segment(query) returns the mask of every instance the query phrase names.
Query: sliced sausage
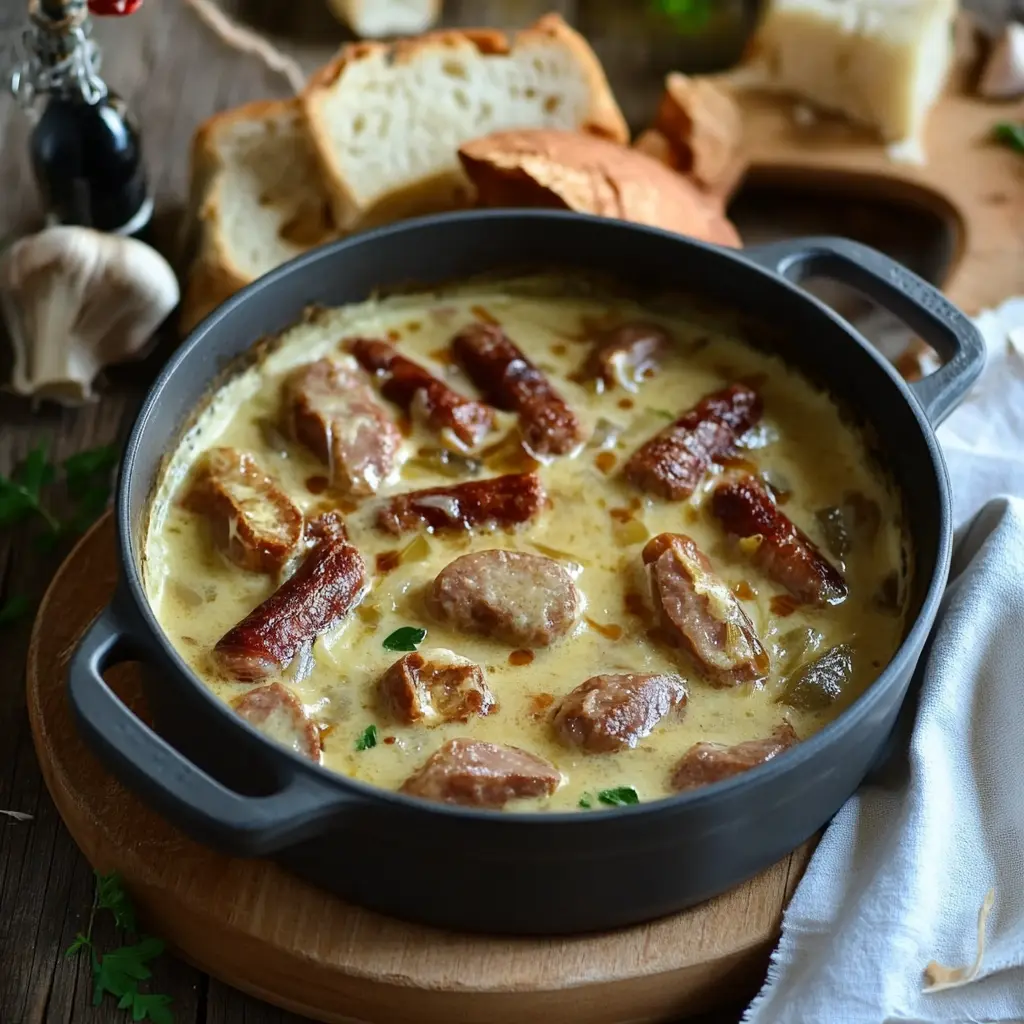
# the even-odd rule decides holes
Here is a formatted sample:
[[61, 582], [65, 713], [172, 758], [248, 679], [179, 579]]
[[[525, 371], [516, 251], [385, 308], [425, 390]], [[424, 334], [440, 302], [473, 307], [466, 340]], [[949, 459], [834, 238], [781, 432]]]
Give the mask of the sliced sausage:
[[763, 406], [759, 395], [748, 386], [738, 383], [704, 397], [697, 405], [638, 449], [625, 464], [624, 471], [627, 479], [641, 490], [672, 500], [681, 500], [689, 497], [697, 487], [711, 463], [728, 455], [734, 450], [737, 440], [761, 418]]
[[229, 447], [218, 447], [205, 452], [198, 464], [183, 502], [185, 508], [206, 517], [213, 527], [217, 544], [235, 564], [249, 571], [271, 573], [278, 571], [297, 548], [303, 531], [303, 514], [261, 468], [252, 456]]
[[236, 712], [272, 740], [319, 763], [321, 752], [320, 732], [307, 715], [303, 706], [294, 692], [277, 681], [250, 691], [233, 703]]
[[732, 746], [702, 741], [693, 745], [675, 766], [671, 778], [671, 786], [679, 792], [722, 780], [750, 769], [773, 758], [799, 741], [790, 723], [784, 722], [775, 728], [769, 738], [746, 741]]
[[402, 784], [401, 792], [431, 801], [489, 808], [501, 808], [511, 799], [551, 795], [561, 782], [561, 775], [554, 765], [540, 757], [516, 747], [466, 739], [453, 739], [440, 748]]
[[429, 608], [437, 618], [465, 632], [487, 636], [516, 648], [530, 648], [548, 646], [574, 628], [582, 613], [584, 601], [570, 574], [562, 564], [545, 556], [505, 550], [484, 550], [459, 557], [438, 574], [428, 595]]
[[357, 496], [375, 493], [394, 467], [402, 435], [377, 401], [368, 383], [358, 370], [325, 358], [292, 371], [283, 387], [284, 425], [288, 433], [329, 467], [332, 486], [343, 492]]
[[287, 581], [217, 642], [214, 649], [214, 657], [220, 668], [229, 676], [239, 681], [256, 681], [285, 668], [304, 645], [335, 625], [358, 603], [366, 589], [366, 569], [360, 553], [343, 538], [326, 539], [314, 547]]
[[599, 337], [585, 367], [584, 376], [598, 381], [605, 388], [619, 386], [628, 391], [635, 392], [640, 381], [658, 368], [662, 355], [671, 348], [672, 336], [660, 325], [643, 322], [634, 322], [620, 325], [602, 333]]
[[749, 618], [731, 589], [715, 575], [708, 559], [691, 538], [680, 534], [661, 534], [649, 540], [641, 555], [648, 570], [654, 606], [658, 613], [662, 630], [675, 645], [687, 651], [704, 677], [715, 686], [729, 686], [764, 678], [770, 667], [770, 660]]
[[547, 496], [537, 473], [524, 473], [468, 482], [452, 486], [431, 488], [398, 495], [390, 498], [378, 513], [377, 527], [395, 535], [425, 527], [433, 531], [469, 529], [476, 527], [508, 527], [532, 520], [547, 504]]
[[465, 722], [473, 715], [485, 716], [497, 709], [497, 703], [485, 680], [483, 669], [471, 661], [445, 649], [432, 649], [407, 654], [392, 665], [379, 680], [378, 692], [383, 704], [395, 719], [405, 724], [425, 721], [431, 725], [454, 721]]
[[494, 426], [494, 411], [486, 404], [463, 396], [413, 361], [402, 355], [389, 342], [359, 337], [348, 342], [347, 347], [364, 369], [378, 376], [383, 397], [399, 405], [415, 417], [419, 416], [433, 430], [442, 434], [449, 432], [465, 447], [475, 447]]
[[638, 741], [651, 733], [661, 719], [673, 709], [686, 705], [687, 693], [683, 680], [678, 676], [667, 674], [629, 674], [596, 675], [579, 685], [561, 700], [553, 715], [552, 724], [565, 745], [596, 753], [611, 752], [635, 747]]
[[848, 593], [844, 578], [815, 545], [776, 505], [767, 491], [754, 476], [744, 475], [724, 480], [715, 488], [711, 503], [712, 511], [728, 532], [744, 541], [743, 548], [749, 552], [754, 564], [801, 602], [818, 606], [834, 605], [844, 601]]
[[346, 539], [348, 534], [343, 515], [339, 510], [328, 510], [306, 521], [304, 536], [306, 543], [311, 546], [325, 539]]
[[582, 438], [582, 428], [576, 416], [539, 370], [496, 324], [473, 323], [453, 337], [452, 346], [454, 355], [467, 374], [490, 402], [498, 408], [517, 413], [523, 441], [533, 455], [550, 456], [565, 454], [578, 445]]

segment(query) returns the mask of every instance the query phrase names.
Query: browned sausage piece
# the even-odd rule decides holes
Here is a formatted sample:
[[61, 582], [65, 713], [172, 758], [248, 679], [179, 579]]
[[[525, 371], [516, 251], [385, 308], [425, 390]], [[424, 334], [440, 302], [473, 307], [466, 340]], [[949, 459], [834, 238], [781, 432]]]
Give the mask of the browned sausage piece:
[[228, 447], [217, 447], [205, 452], [198, 464], [183, 502], [185, 508], [208, 518], [213, 527], [217, 544], [235, 564], [249, 571], [271, 573], [278, 571], [296, 549], [303, 531], [303, 517], [301, 512], [262, 469], [251, 455]]
[[582, 683], [564, 697], [556, 709], [552, 719], [553, 726], [564, 743], [594, 753], [611, 752], [634, 747], [640, 739], [650, 734], [660, 720], [674, 708], [685, 706], [687, 692], [682, 678], [668, 674], [613, 674], [594, 676]]
[[307, 520], [304, 533], [304, 539], [309, 546], [326, 539], [346, 539], [348, 534], [343, 515], [339, 510], [329, 510], [323, 512], [311, 519]]
[[468, 482], [448, 487], [437, 487], [401, 494], [390, 498], [378, 513], [377, 527], [395, 535], [425, 527], [433, 531], [468, 529], [476, 527], [507, 527], [524, 523], [534, 518], [545, 506], [547, 497], [537, 473], [524, 473]]
[[498, 408], [517, 413], [524, 443], [532, 453], [541, 456], [563, 455], [573, 449], [583, 439], [579, 421], [541, 372], [497, 325], [474, 323], [464, 328], [453, 338], [452, 346], [455, 357], [472, 380], [490, 402]]
[[428, 596], [428, 606], [438, 619], [466, 632], [483, 635], [516, 648], [530, 648], [548, 646], [572, 630], [582, 614], [584, 601], [569, 572], [559, 562], [544, 556], [505, 550], [485, 550], [458, 557], [437, 575]]
[[319, 730], [309, 719], [296, 694], [277, 681], [250, 691], [233, 703], [236, 712], [256, 728], [273, 740], [319, 763], [321, 751], [321, 742]]
[[642, 322], [634, 322], [620, 325], [602, 333], [586, 365], [585, 376], [595, 379], [608, 389], [617, 385], [628, 391], [637, 391], [637, 386], [644, 377], [657, 369], [661, 357], [672, 345], [671, 335], [660, 325]]
[[722, 780], [750, 769], [773, 758], [796, 743], [798, 739], [791, 725], [787, 722], [778, 725], [769, 738], [747, 741], [731, 746], [701, 741], [691, 747], [673, 769], [671, 780], [672, 787], [678, 791], [687, 790]]
[[385, 398], [399, 405], [415, 417], [419, 416], [430, 428], [439, 433], [449, 432], [466, 447], [475, 447], [494, 426], [494, 412], [487, 404], [462, 396], [416, 363], [402, 355], [388, 342], [374, 339], [358, 338], [348, 341], [347, 347], [363, 367], [381, 379], [381, 391]]
[[453, 739], [440, 748], [402, 784], [401, 792], [431, 801], [500, 809], [510, 799], [551, 795], [561, 782], [561, 775], [550, 762], [516, 747], [466, 739]]
[[335, 625], [358, 603], [366, 589], [366, 572], [363, 560], [356, 548], [343, 539], [335, 538], [319, 542], [305, 558], [294, 574], [261, 604], [220, 639], [214, 649], [214, 657], [223, 671], [237, 681], [256, 681], [285, 668], [304, 645]]
[[642, 490], [673, 500], [681, 500], [689, 497], [698, 485], [712, 462], [732, 452], [739, 437], [757, 423], [762, 414], [762, 403], [758, 394], [744, 384], [734, 384], [729, 387], [704, 397], [696, 406], [640, 447], [625, 464], [624, 472], [628, 480]]
[[381, 701], [395, 719], [405, 724], [425, 721], [429, 726], [452, 721], [466, 722], [473, 715], [485, 716], [497, 709], [497, 703], [485, 680], [483, 670], [471, 661], [445, 649], [431, 649], [407, 654], [392, 665], [379, 680], [378, 690]]
[[752, 560], [764, 573], [803, 603], [819, 606], [834, 605], [842, 602], [848, 594], [847, 586], [841, 574], [823, 555], [810, 539], [779, 509], [761, 483], [750, 475], [725, 479], [715, 488], [711, 503], [712, 511], [730, 534], [747, 541], [742, 547], [751, 553]]
[[770, 667], [770, 660], [749, 618], [731, 589], [713, 573], [711, 563], [690, 537], [679, 534], [661, 534], [650, 540], [643, 550], [643, 560], [648, 569], [654, 605], [658, 612], [662, 629], [675, 645], [686, 650], [709, 682], [717, 686], [729, 686], [764, 678]]
[[359, 371], [325, 358], [295, 369], [286, 379], [283, 390], [283, 418], [286, 431], [329, 467], [332, 487], [357, 496], [375, 493], [394, 466], [401, 439], [401, 433], [378, 403], [368, 383]]

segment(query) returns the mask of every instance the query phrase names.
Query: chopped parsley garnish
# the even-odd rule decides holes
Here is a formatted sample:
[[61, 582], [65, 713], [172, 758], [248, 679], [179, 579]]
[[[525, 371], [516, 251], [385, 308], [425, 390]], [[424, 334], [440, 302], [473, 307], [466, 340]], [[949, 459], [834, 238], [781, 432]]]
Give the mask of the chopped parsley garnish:
[[712, 12], [714, 0], [650, 0], [653, 10], [667, 17], [678, 31], [685, 33], [695, 32], [706, 24]]
[[[139, 985], [153, 976], [148, 964], [164, 951], [164, 942], [158, 938], [136, 934], [134, 909], [117, 873], [102, 875], [96, 872], [96, 892], [86, 933], [78, 933], [64, 955], [69, 959], [87, 950], [93, 975], [93, 1006], [99, 1006], [108, 993], [117, 1000], [117, 1009], [131, 1011], [131, 1020], [136, 1022], [149, 1021], [153, 1024], [173, 1024], [172, 999], [164, 994], [139, 992]], [[118, 927], [131, 934], [138, 940], [102, 954], [97, 949], [92, 938], [93, 920], [97, 909], [105, 909], [111, 912]]]
[[356, 751], [363, 751], [375, 747], [378, 741], [378, 731], [376, 725], [370, 724], [363, 732], [357, 741], [356, 746]]
[[418, 645], [423, 642], [427, 634], [427, 630], [422, 628], [405, 626], [396, 630], [386, 637], [383, 642], [383, 649], [394, 652], [414, 652]]
[[598, 800], [602, 803], [609, 806], [619, 806], [634, 805], [640, 802], [636, 790], [632, 787], [619, 787], [610, 789], [603, 790], [598, 793]]
[[578, 807], [584, 809], [589, 809], [593, 807], [591, 795], [589, 793], [585, 793], [578, 801]]

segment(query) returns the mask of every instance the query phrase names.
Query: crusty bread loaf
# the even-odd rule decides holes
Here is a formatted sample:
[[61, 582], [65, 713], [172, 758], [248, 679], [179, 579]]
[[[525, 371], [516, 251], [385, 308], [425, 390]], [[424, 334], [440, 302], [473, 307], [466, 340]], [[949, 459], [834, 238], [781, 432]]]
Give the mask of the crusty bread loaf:
[[302, 100], [333, 203], [336, 222], [347, 232], [409, 215], [466, 205], [470, 196], [456, 154], [460, 144], [495, 130], [543, 127], [591, 132], [623, 143], [629, 132], [600, 64], [588, 44], [557, 15], [549, 15], [513, 36], [494, 30], [442, 31], [391, 44], [363, 43], [345, 46], [334, 60], [311, 78]]
[[297, 100], [256, 102], [211, 117], [198, 130], [193, 140], [191, 196], [192, 218], [198, 226], [195, 258], [187, 282], [179, 325], [185, 332], [236, 291], [281, 264], [336, 235], [330, 207]]
[[344, 20], [356, 35], [367, 38], [381, 38], [391, 36], [418, 34], [424, 32], [435, 24], [440, 14], [441, 0], [329, 0], [330, 8]]
[[730, 197], [747, 167], [742, 147], [742, 114], [734, 98], [720, 85], [706, 78], [691, 77], [674, 72], [666, 76], [664, 89], [653, 126], [636, 140], [635, 147], [684, 174], [703, 190], [724, 200]]
[[480, 205], [506, 207], [552, 207], [622, 219], [655, 226], [726, 246], [739, 247], [739, 235], [724, 214], [720, 201], [704, 194], [689, 180], [646, 154], [608, 140], [571, 132], [532, 130], [495, 133], [462, 145], [458, 154], [476, 189]]

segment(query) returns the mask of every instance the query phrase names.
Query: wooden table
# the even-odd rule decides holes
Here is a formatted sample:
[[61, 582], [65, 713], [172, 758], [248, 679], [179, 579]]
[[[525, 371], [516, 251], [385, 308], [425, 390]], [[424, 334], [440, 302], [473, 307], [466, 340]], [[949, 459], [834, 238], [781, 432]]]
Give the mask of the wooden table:
[[[65, 961], [63, 952], [86, 923], [93, 890], [93, 875], [56, 816], [38, 771], [25, 716], [23, 682], [29, 620], [0, 630], [0, 807], [33, 814], [33, 822], [20, 824], [0, 819], [0, 1023], [105, 1022], [123, 1018], [109, 1003], [92, 1008], [89, 971], [84, 959]], [[158, 243], [169, 253], [186, 189], [188, 144], [195, 126], [203, 117], [245, 100], [284, 94], [286, 85], [251, 58], [226, 50], [178, 0], [151, 0], [137, 16], [99, 25], [106, 77], [131, 103], [143, 128], [150, 173], [158, 204]], [[685, 44], [664, 35], [652, 36], [638, 7], [615, 0], [512, 0], [497, 2], [446, 1], [446, 20], [454, 24], [525, 24], [549, 9], [559, 9], [595, 42], [630, 121], [639, 128], [652, 110], [663, 73], [674, 65], [693, 68], [700, 61], [686, 59]], [[35, 444], [48, 443], [55, 461], [93, 445], [122, 441], [145, 389], [175, 341], [168, 336], [144, 363], [111, 373], [100, 402], [82, 410], [33, 409], [25, 402], [0, 396], [0, 472], [7, 473]], [[244, 996], [168, 955], [156, 963], [152, 990], [172, 994], [178, 1024], [268, 1024], [299, 1019]], [[223, 5], [265, 32], [310, 70], [326, 59], [345, 36], [320, 0], [234, 0]], [[40, 224], [38, 204], [25, 157], [28, 123], [6, 95], [0, 101], [0, 240], [33, 230]], [[0, 597], [24, 593], [37, 600], [64, 552], [41, 555], [18, 530], [0, 533]], [[933, 254], [919, 253], [922, 272], [935, 272]], [[0, 379], [9, 375], [7, 346], [0, 348]], [[715, 1020], [736, 1021], [739, 1008]], [[844, 223], [834, 223], [831, 230], [844, 234]], [[806, 222], [806, 204], [801, 202], [800, 219]], [[99, 941], [111, 938], [96, 928]]]

